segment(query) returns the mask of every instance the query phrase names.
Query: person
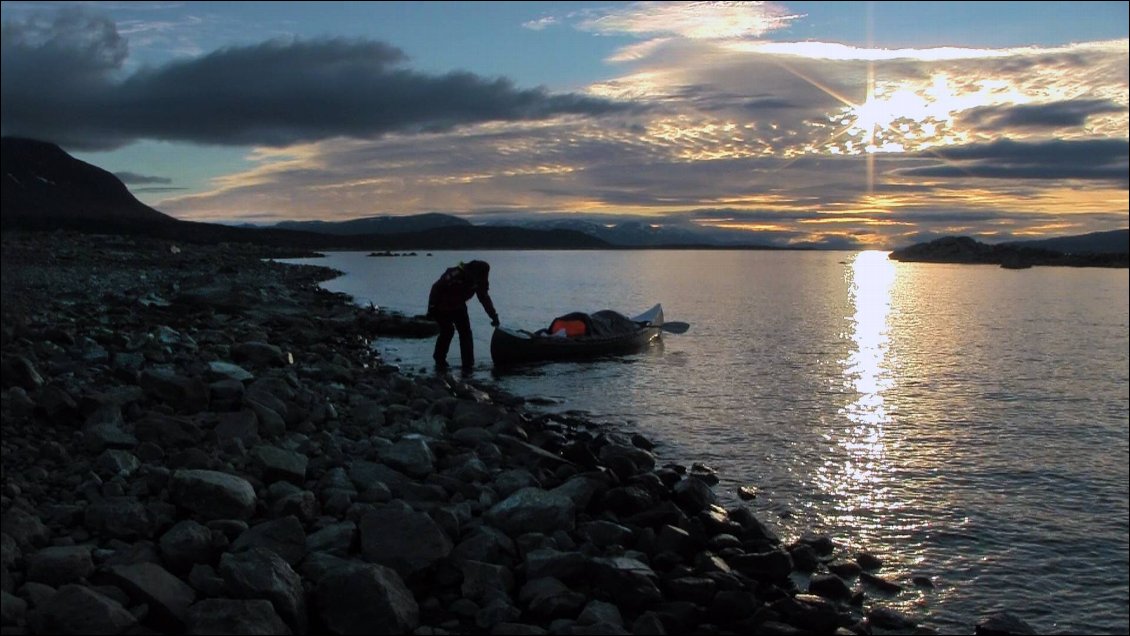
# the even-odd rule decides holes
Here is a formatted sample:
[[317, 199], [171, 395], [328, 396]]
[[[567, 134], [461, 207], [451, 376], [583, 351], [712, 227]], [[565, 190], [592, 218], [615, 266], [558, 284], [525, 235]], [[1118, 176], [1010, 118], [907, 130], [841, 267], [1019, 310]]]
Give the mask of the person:
[[438, 323], [440, 331], [436, 341], [433, 356], [438, 369], [447, 368], [446, 360], [450, 344], [456, 331], [458, 331], [462, 368], [469, 371], [474, 365], [474, 347], [470, 322], [466, 303], [472, 296], [476, 296], [490, 318], [492, 326], [497, 327], [501, 323], [489, 294], [489, 264], [479, 260], [473, 260], [447, 269], [432, 286], [429, 295], [427, 316]]

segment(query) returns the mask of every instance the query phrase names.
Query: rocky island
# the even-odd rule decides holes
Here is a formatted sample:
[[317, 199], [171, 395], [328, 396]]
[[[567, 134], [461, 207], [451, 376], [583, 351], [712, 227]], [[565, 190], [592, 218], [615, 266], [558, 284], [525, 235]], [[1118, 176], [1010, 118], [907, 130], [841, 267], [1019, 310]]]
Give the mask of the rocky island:
[[895, 250], [889, 254], [889, 259], [906, 262], [959, 263], [968, 264], [992, 264], [1011, 269], [1024, 269], [1035, 266], [1102, 267], [1123, 268], [1130, 267], [1130, 250], [1127, 246], [1126, 230], [1101, 234], [1112, 235], [1121, 245], [1121, 251], [1063, 251], [1041, 246], [1042, 242], [989, 245], [965, 236], [955, 237], [945, 237]]
[[[381, 361], [371, 340], [422, 328], [411, 318], [385, 316], [316, 286], [337, 272], [271, 260], [296, 254], [246, 245], [192, 245], [154, 238], [11, 232], [3, 234], [2, 275], [2, 612], [4, 634], [162, 633], [167, 634], [627, 634], [802, 634], [933, 633], [883, 602], [902, 585], [884, 578], [880, 561], [867, 553], [845, 553], [833, 537], [810, 535], [783, 541], [745, 507], [721, 508], [709, 467], [662, 464], [645, 436], [609, 424], [527, 410], [523, 398], [448, 375], [409, 375]], [[1032, 633], [1027, 626], [1006, 615], [986, 618], [977, 633]]]

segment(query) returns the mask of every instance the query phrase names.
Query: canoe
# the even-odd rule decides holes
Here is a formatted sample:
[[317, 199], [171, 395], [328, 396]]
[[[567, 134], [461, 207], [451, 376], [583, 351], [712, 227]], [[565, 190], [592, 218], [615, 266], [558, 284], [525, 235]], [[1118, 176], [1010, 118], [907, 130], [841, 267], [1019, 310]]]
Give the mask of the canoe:
[[663, 312], [660, 303], [645, 312], [630, 318], [606, 310], [592, 314], [594, 320], [608, 314], [623, 326], [629, 320], [633, 323], [617, 333], [595, 333], [591, 335], [573, 336], [554, 335], [543, 329], [533, 332], [505, 327], [496, 327], [491, 339], [491, 358], [496, 365], [516, 364], [541, 361], [578, 360], [636, 353], [644, 350], [662, 334]]

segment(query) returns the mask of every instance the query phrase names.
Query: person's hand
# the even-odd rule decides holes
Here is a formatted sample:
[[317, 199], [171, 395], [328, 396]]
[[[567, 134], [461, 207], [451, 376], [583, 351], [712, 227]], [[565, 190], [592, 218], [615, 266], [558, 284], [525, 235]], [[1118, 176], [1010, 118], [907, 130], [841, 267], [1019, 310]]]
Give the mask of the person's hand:
[[500, 321], [498, 316], [497, 315], [492, 319], [491, 323], [492, 327], [496, 328], [500, 326]]
[[433, 305], [429, 305], [425, 314], [425, 318], [433, 320], [435, 319], [435, 309]]

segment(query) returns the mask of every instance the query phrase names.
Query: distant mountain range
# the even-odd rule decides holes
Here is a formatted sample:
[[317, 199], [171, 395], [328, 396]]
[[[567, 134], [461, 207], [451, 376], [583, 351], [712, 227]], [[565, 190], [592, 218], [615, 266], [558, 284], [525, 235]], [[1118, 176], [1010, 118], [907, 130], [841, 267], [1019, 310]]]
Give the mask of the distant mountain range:
[[388, 234], [426, 231], [441, 228], [459, 227], [466, 228], [472, 225], [469, 221], [455, 216], [437, 213], [427, 213], [408, 216], [384, 216], [368, 217], [339, 222], [315, 221], [285, 221], [269, 226], [278, 229], [295, 230], [337, 235]]
[[612, 246], [597, 238], [572, 230], [538, 230], [525, 228], [476, 226], [450, 215], [422, 215], [399, 218], [381, 217], [336, 223], [296, 223], [289, 227], [252, 228], [176, 220], [138, 201], [117, 177], [102, 169], [72, 157], [56, 145], [41, 141], [5, 136], [0, 141], [4, 177], [0, 195], [0, 230], [68, 230], [114, 234], [144, 235], [190, 242], [244, 242], [312, 250], [323, 249], [369, 250], [438, 249], [604, 249]]
[[[477, 225], [457, 216], [435, 213], [401, 216], [377, 216], [341, 221], [289, 221], [270, 226], [238, 226], [180, 221], [139, 202], [114, 174], [72, 157], [53, 143], [5, 136], [0, 141], [3, 170], [0, 207], [0, 229], [48, 230], [65, 229], [90, 232], [148, 235], [191, 242], [250, 242], [312, 250], [541, 249], [703, 248], [784, 249], [767, 245], [750, 244], [749, 234], [701, 227], [690, 223], [653, 223], [619, 217], [615, 222], [597, 222], [594, 217], [509, 219]], [[967, 237], [950, 237], [894, 251], [891, 257], [897, 260], [950, 260], [957, 262], [1033, 261], [1038, 253], [1045, 263], [1068, 254], [1078, 263], [1085, 254], [1127, 254], [1130, 231], [1123, 230], [987, 246]]]
[[1080, 254], [1125, 253], [1130, 252], [1130, 229], [1117, 230], [1046, 239], [1004, 243], [1005, 246], [1034, 248], [1051, 250], [1071, 254]]
[[[689, 228], [636, 220], [605, 224], [586, 219], [554, 219], [550, 220], [512, 218], [512, 219], [488, 221], [474, 227], [519, 228], [531, 231], [561, 231], [576, 232], [598, 239], [609, 246], [620, 247], [684, 247], [699, 246], [706, 247], [739, 246], [744, 248], [777, 249], [771, 246], [756, 245], [750, 242], [747, 234], [731, 231], [712, 232], [708, 229]], [[339, 235], [349, 235], [374, 233], [385, 234], [413, 231], [422, 231], [453, 227], [471, 227], [472, 223], [460, 217], [439, 213], [424, 214], [396, 217], [388, 216], [368, 217], [338, 222], [318, 221], [287, 221], [268, 226], [275, 229], [293, 229]]]

